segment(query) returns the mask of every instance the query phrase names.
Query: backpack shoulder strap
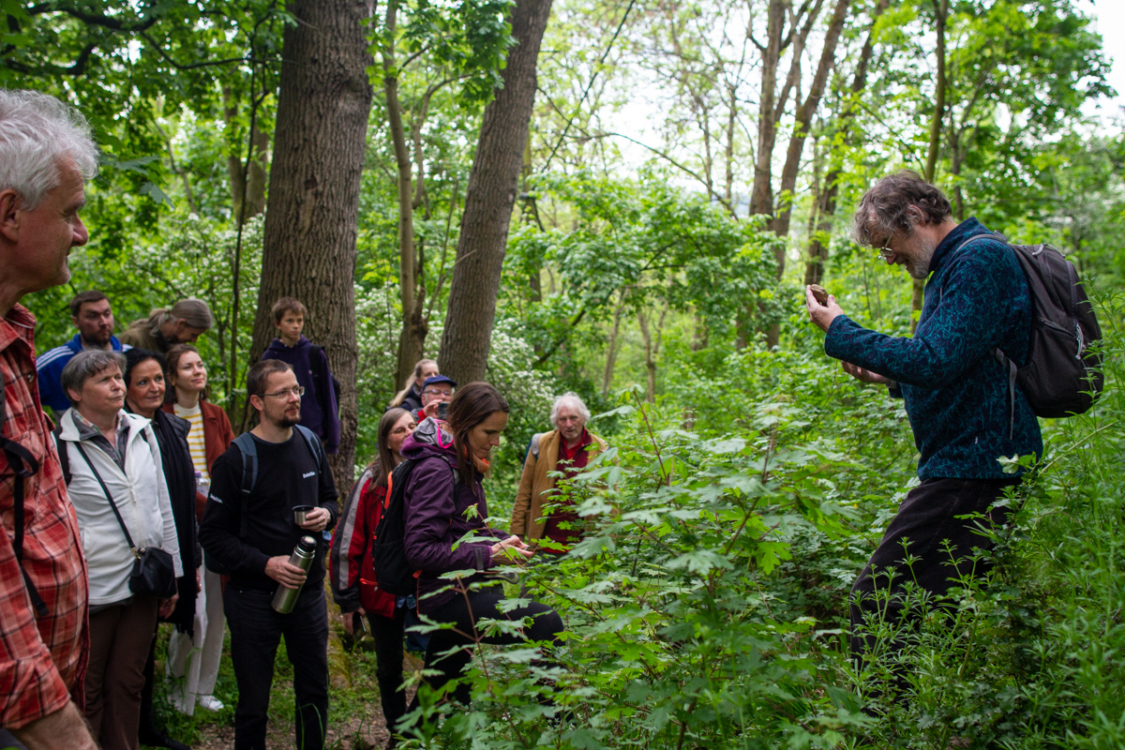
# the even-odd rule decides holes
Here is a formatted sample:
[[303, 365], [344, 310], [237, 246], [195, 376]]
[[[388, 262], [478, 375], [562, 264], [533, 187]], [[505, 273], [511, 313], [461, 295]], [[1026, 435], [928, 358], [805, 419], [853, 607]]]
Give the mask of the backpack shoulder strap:
[[542, 436], [542, 433], [537, 433], [532, 436], [529, 450], [534, 457], [538, 460], [540, 453], [540, 440]]
[[258, 472], [258, 459], [256, 445], [251, 434], [247, 432], [237, 437], [234, 441], [242, 456], [243, 467], [241, 489], [241, 505], [239, 510], [240, 522], [239, 539], [245, 539], [247, 527], [247, 517], [246, 510], [249, 497], [256, 483]]
[[72, 476], [70, 468], [68, 443], [61, 438], [62, 426], [60, 422], [53, 430], [52, 433], [55, 439], [56, 449], [64, 479], [66, 485], [69, 486], [72, 480]]
[[318, 436], [310, 429], [299, 424], [294, 426], [297, 431], [305, 440], [317, 464], [318, 470], [324, 471], [324, 454], [322, 445]]
[[39, 618], [49, 615], [46, 605], [22, 563], [25, 520], [24, 497], [26, 480], [39, 471], [40, 465], [30, 451], [20, 444], [3, 436], [2, 432], [5, 404], [0, 400], [0, 448], [15, 475], [13, 479], [13, 492], [14, 532], [13, 549], [30, 600]]

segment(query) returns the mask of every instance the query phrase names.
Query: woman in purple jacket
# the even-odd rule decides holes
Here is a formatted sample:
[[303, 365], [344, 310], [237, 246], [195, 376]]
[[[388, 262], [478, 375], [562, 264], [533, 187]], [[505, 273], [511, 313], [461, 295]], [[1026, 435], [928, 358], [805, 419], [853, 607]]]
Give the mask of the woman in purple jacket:
[[[463, 386], [449, 404], [447, 422], [426, 418], [404, 442], [401, 454], [416, 463], [405, 484], [405, 553], [410, 567], [418, 571], [418, 611], [441, 623], [453, 623], [455, 627], [432, 632], [426, 653], [425, 668], [439, 670], [441, 674], [428, 680], [435, 690], [461, 675], [476, 643], [513, 644], [528, 641], [556, 641], [564, 625], [555, 610], [534, 601], [503, 613], [497, 606], [505, 597], [500, 581], [488, 572], [494, 567], [528, 559], [534, 553], [516, 536], [507, 536], [486, 526], [487, 506], [481, 480], [487, 471], [490, 453], [508, 422], [509, 405], [492, 385], [479, 382]], [[523, 633], [470, 636], [478, 631], [474, 623], [481, 618], [524, 620]], [[462, 682], [452, 694], [458, 702], [469, 703], [469, 686]], [[440, 576], [455, 570], [477, 572], [451, 581]], [[454, 545], [467, 534], [492, 539]], [[441, 655], [457, 646], [464, 647], [446, 656]], [[465, 513], [472, 506], [476, 512]]]

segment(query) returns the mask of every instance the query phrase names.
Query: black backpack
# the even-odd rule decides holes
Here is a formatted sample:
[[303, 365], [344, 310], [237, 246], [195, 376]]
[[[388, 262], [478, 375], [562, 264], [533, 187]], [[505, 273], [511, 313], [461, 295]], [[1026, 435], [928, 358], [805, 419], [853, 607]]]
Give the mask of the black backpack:
[[407, 459], [394, 469], [391, 481], [391, 493], [372, 538], [372, 563], [378, 588], [398, 597], [416, 593], [416, 573], [410, 569], [405, 556], [404, 544], [405, 530], [405, 492], [407, 481], [417, 461]]
[[1037, 417], [1059, 418], [1084, 413], [1090, 409], [1105, 383], [1101, 370], [1102, 354], [1088, 350], [1090, 345], [1101, 340], [1101, 332], [1094, 311], [1074, 266], [1059, 250], [1048, 244], [1014, 245], [998, 234], [976, 235], [964, 244], [980, 239], [990, 239], [1002, 241], [1013, 250], [1028, 282], [1032, 305], [1032, 316], [1028, 362], [1024, 367], [1018, 367], [999, 347], [992, 353], [1009, 374], [1009, 394], [1011, 418], [1014, 426], [1015, 386], [1019, 386]]

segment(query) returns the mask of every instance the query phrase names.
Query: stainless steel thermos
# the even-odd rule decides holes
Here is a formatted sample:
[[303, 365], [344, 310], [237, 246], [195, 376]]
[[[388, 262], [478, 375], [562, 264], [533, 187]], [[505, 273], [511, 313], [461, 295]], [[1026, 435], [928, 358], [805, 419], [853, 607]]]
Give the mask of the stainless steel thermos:
[[[306, 572], [311, 568], [316, 551], [316, 540], [310, 536], [302, 536], [292, 554], [289, 560], [290, 564], [299, 567]], [[281, 614], [287, 614], [291, 612], [296, 603], [302, 588], [301, 585], [294, 589], [288, 588], [279, 584], [277, 591], [272, 602], [272, 609]]]

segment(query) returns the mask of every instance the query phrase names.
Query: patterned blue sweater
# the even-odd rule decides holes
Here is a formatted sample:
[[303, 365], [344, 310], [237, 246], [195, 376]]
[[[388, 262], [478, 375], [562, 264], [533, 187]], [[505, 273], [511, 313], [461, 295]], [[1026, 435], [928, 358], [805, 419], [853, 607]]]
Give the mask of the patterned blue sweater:
[[920, 456], [917, 471], [919, 478], [1004, 478], [998, 456], [1043, 454], [1039, 424], [1021, 391], [1016, 391], [1014, 423], [1010, 423], [1008, 379], [1002, 366], [991, 355], [997, 346], [1021, 366], [1026, 363], [1030, 336], [1031, 303], [1028, 285], [1013, 251], [1000, 241], [979, 240], [964, 248], [966, 239], [989, 231], [974, 218], [960, 224], [944, 238], [933, 254], [920, 321], [912, 338], [894, 337], [864, 329], [846, 316], [836, 317], [826, 334], [825, 351], [829, 356], [856, 364], [897, 381], [900, 387], [890, 392], [903, 398]]

